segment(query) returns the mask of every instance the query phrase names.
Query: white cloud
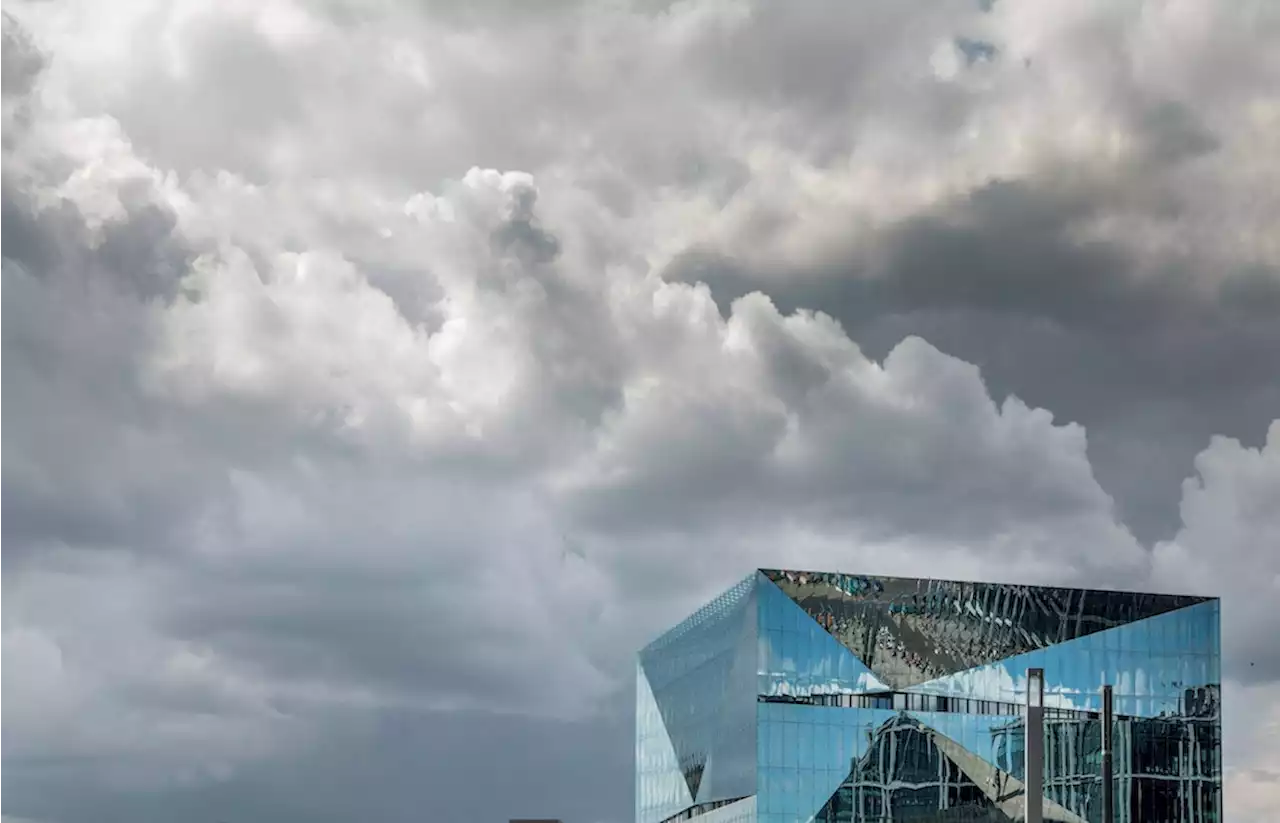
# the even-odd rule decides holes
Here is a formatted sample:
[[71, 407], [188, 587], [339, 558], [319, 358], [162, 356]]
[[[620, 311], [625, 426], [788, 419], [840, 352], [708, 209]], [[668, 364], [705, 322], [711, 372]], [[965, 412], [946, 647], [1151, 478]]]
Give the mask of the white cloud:
[[1280, 545], [1280, 419], [1271, 425], [1265, 444], [1258, 448], [1248, 448], [1231, 438], [1217, 438], [1196, 458], [1196, 476], [1184, 481], [1181, 507], [1183, 526], [1173, 540], [1156, 545], [1153, 554], [1153, 578], [1161, 586], [1224, 596], [1223, 611], [1223, 641], [1225, 654], [1236, 663], [1231, 673], [1240, 678], [1274, 680], [1280, 673], [1280, 661], [1274, 639], [1280, 628], [1280, 613], [1274, 605], [1280, 594], [1280, 553], [1273, 549]]

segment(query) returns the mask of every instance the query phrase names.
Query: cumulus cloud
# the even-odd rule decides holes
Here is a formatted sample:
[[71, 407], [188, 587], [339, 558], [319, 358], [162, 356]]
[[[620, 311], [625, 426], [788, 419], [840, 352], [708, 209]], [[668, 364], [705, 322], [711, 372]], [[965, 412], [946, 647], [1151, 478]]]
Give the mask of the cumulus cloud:
[[1233, 663], [1231, 674], [1245, 682], [1274, 682], [1280, 675], [1280, 660], [1274, 639], [1280, 628], [1280, 614], [1274, 606], [1280, 590], [1280, 514], [1280, 423], [1280, 419], [1272, 423], [1263, 446], [1249, 449], [1233, 438], [1218, 437], [1196, 458], [1196, 475], [1184, 480], [1181, 506], [1183, 526], [1172, 540], [1155, 545], [1153, 556], [1153, 575], [1163, 586], [1227, 593], [1223, 616], [1232, 628], [1223, 631], [1224, 652]]
[[[1097, 480], [1095, 432], [1024, 396], [1018, 381], [1048, 380], [1041, 325], [1125, 341], [1127, 327], [1219, 340], [1227, 321], [1254, 318], [1221, 346], [1247, 360], [1272, 340], [1260, 309], [1274, 289], [1274, 250], [1254, 222], [1275, 217], [1260, 139], [1274, 65], [1254, 56], [1274, 17], [1260, 5], [1255, 26], [1192, 1], [1155, 7], [1056, 4], [1052, 26], [1020, 3], [883, 4], [856, 18], [842, 3], [787, 13], [738, 3], [688, 2], [642, 8], [565, 3], [539, 14], [410, 6], [278, 3], [21, 5], [5, 15], [3, 223], [4, 321], [4, 650], [6, 810], [41, 818], [89, 819], [100, 802], [153, 819], [215, 796], [274, 819], [351, 808], [278, 792], [369, 768], [331, 750], [448, 752], [441, 739], [409, 746], [378, 724], [389, 716], [461, 739], [479, 728], [513, 752], [548, 737], [548, 717], [610, 734], [633, 648], [752, 566], [796, 565], [1046, 582], [1202, 588], [1250, 595], [1227, 619], [1235, 679], [1274, 681], [1266, 578], [1242, 571], [1274, 537], [1276, 431], [1261, 451], [1215, 439], [1185, 489], [1180, 532], [1150, 549], [1121, 516], [1128, 501]], [[1033, 331], [1004, 337], [1001, 357], [956, 357], [918, 312], [957, 310], [1017, 317]], [[1169, 81], [1162, 36], [1176, 34], [1188, 62], [1236, 56], [1222, 80]], [[1262, 409], [1275, 390], [1257, 364], [1231, 384]], [[1200, 231], [1192, 283], [1158, 267]], [[1230, 244], [1209, 228], [1226, 203], [1241, 217]], [[626, 809], [625, 799], [585, 794], [569, 802]], [[491, 752], [493, 771], [521, 771], [518, 756]], [[1160, 370], [1180, 347], [1141, 349]], [[442, 799], [436, 817], [462, 814]]]

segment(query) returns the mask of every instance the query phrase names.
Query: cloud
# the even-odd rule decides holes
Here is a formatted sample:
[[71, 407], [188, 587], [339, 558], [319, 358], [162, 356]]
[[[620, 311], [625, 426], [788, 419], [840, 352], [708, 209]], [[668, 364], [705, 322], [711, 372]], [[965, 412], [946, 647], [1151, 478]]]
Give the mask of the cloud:
[[[990, 400], [975, 369], [910, 339], [881, 365], [867, 360], [831, 320], [815, 314], [782, 315], [762, 296], [745, 298], [724, 318], [704, 288], [663, 282], [622, 264], [593, 273], [578, 245], [553, 258], [538, 252], [568, 219], [540, 218], [535, 180], [526, 174], [472, 170], [412, 214], [358, 214], [370, 236], [389, 226], [399, 266], [434, 280], [436, 323], [412, 323], [354, 262], [334, 249], [268, 252], [235, 209], [217, 210], [217, 199], [246, 193], [228, 180], [175, 186], [117, 142], [107, 141], [70, 179], [104, 167], [95, 186], [64, 194], [57, 223], [36, 202], [67, 185], [35, 190], [10, 206], [33, 244], [57, 248], [56, 263], [30, 273], [33, 256], [7, 258], [7, 276], [31, 293], [23, 309], [47, 308], [49, 323], [11, 322], [11, 351], [40, 353], [49, 371], [18, 367], [23, 431], [49, 433], [16, 446], [5, 489], [18, 515], [9, 532], [30, 557], [10, 578], [19, 605], [46, 583], [53, 544], [95, 556], [111, 548], [133, 558], [127, 599], [141, 614], [74, 621], [86, 646], [49, 645], [41, 612], [10, 606], [14, 655], [60, 654], [106, 678], [90, 638], [105, 625], [169, 648], [176, 661], [139, 667], [149, 671], [200, 660], [189, 674], [203, 690], [246, 679], [263, 699], [583, 714], [612, 686], [625, 644], [603, 631], [646, 613], [643, 602], [620, 587], [617, 571], [639, 565], [652, 580], [669, 576], [666, 557], [641, 554], [633, 541], [656, 526], [681, 533], [666, 552], [709, 530], [724, 532], [725, 551], [706, 553], [701, 562], [719, 566], [752, 533], [781, 516], [832, 542], [841, 524], [976, 556], [992, 553], [1048, 574], [1040, 559], [1062, 522], [1095, 534], [1099, 554], [1054, 572], [1141, 556], [1089, 474], [1082, 432], [1011, 400], [999, 408]], [[93, 380], [73, 370], [90, 357], [108, 357], [120, 408], [97, 416], [82, 451], [57, 435], [82, 427], [39, 410], [84, 409]], [[562, 535], [581, 532], [610, 545], [577, 566], [562, 559]], [[103, 334], [72, 346], [62, 332], [79, 316], [105, 312]], [[47, 372], [79, 375], [63, 388], [71, 403], [50, 403]], [[93, 293], [53, 299], [59, 287], [92, 274]], [[72, 593], [102, 574], [91, 565], [66, 571]], [[129, 467], [106, 478], [73, 470], [90, 452], [100, 468]], [[705, 592], [700, 584], [675, 588], [685, 602]], [[54, 683], [39, 682], [33, 692], [58, 694]], [[911, 508], [889, 507], [905, 493]]]
[[1280, 592], [1280, 556], [1269, 548], [1280, 544], [1280, 438], [1280, 419], [1271, 424], [1265, 445], [1257, 449], [1246, 448], [1232, 438], [1216, 438], [1196, 459], [1196, 476], [1184, 480], [1181, 506], [1183, 526], [1172, 540], [1157, 544], [1153, 550], [1154, 579], [1163, 585], [1230, 593], [1224, 604], [1224, 652], [1234, 664], [1228, 673], [1246, 683], [1273, 682], [1280, 674], [1280, 660], [1273, 639], [1280, 626], [1274, 600]]
[[[6, 808], [38, 818], [92, 819], [106, 806], [137, 819], [172, 819], [176, 810], [229, 808], [249, 817], [316, 819], [376, 786], [389, 820], [416, 811], [427, 780], [441, 820], [462, 813], [463, 795], [516, 818], [527, 787], [494, 788], [465, 769], [407, 777], [388, 764], [427, 752], [514, 775], [534, 743], [561, 732], [594, 753], [593, 795], [573, 771], [544, 770], [575, 810], [618, 809], [621, 762], [591, 744], [593, 729], [625, 747], [617, 691], [636, 646], [753, 565], [795, 565], [1052, 582], [1170, 585], [1258, 595], [1229, 621], [1233, 677], [1274, 680], [1261, 578], [1221, 566], [1265, 562], [1267, 450], [1216, 440], [1201, 457], [1179, 521], [1154, 515], [1165, 536], [1152, 553], [1123, 516], [1139, 493], [1097, 467], [1130, 462], [1151, 486], [1179, 482], [1210, 431], [1248, 432], [1275, 416], [1269, 360], [1274, 259], [1263, 232], [1272, 166], [1258, 147], [1272, 68], [1253, 44], [1269, 30], [1192, 2], [1147, 9], [1063, 4], [1044, 22], [1017, 3], [878, 6], [860, 17], [831, 6], [790, 14], [717, 1], [636, 8], [566, 3], [543, 15], [402, 5], [137, 4], [25, 5], [5, 16], [4, 337], [7, 433], [4, 437]], [[1230, 72], [1170, 85], [1164, 32], [1194, 67], [1231, 55]], [[1215, 404], [1184, 407], [1186, 382], [1215, 387]], [[956, 37], [991, 44], [987, 59], [959, 60]], [[1212, 231], [1222, 208], [1240, 218], [1230, 244]], [[1179, 237], [1209, 238], [1184, 255]], [[929, 58], [951, 54], [943, 77]]]
[[[1193, 2], [1035, 5], [1001, 2], [987, 9], [930, 4], [938, 19], [896, 3], [912, 34], [901, 38], [880, 19], [861, 30], [884, 41], [853, 53], [867, 58], [865, 72], [808, 72], [859, 93], [851, 107], [829, 106], [808, 118], [807, 135], [830, 123], [841, 138], [819, 152], [800, 140], [778, 140], [754, 155], [751, 178], [727, 208], [709, 208], [667, 276], [710, 283], [720, 304], [762, 288], [783, 308], [820, 307], [840, 320], [869, 353], [880, 358], [906, 334], [918, 334], [952, 354], [980, 365], [996, 393], [1010, 392], [1090, 428], [1094, 467], [1135, 531], [1149, 542], [1169, 537], [1183, 468], [1215, 432], [1263, 432], [1280, 402], [1274, 316], [1280, 273], [1270, 230], [1276, 162], [1266, 146], [1279, 78], [1263, 44], [1278, 24], [1274, 9]], [[934, 27], [993, 45], [997, 55], [942, 79], [927, 74], [910, 52], [934, 37], [953, 48]], [[791, 50], [794, 74], [804, 75], [825, 52], [810, 40]], [[839, 12], [815, 12], [825, 23], [801, 31], [835, 40], [846, 34]], [[756, 45], [763, 49], [776, 29], [780, 51], [794, 28], [763, 15]], [[798, 107], [823, 95], [794, 94]], [[725, 62], [725, 75], [743, 76], [732, 62]]]
[[1272, 818], [1280, 800], [1280, 762], [1277, 758], [1274, 742], [1276, 733], [1280, 730], [1280, 697], [1273, 683], [1265, 685], [1239, 686], [1230, 683], [1224, 693], [1224, 739], [1237, 755], [1235, 764], [1228, 763], [1224, 778], [1224, 812], [1234, 820], [1262, 823]]

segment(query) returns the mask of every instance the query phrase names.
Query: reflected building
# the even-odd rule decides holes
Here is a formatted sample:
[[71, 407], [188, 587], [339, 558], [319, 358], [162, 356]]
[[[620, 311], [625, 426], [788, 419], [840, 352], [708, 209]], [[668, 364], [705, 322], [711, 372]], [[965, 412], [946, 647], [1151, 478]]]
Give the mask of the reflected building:
[[1113, 772], [1116, 823], [1217, 823], [1221, 817], [1219, 602], [1213, 598], [770, 570], [755, 572], [639, 652], [637, 669], [636, 814], [638, 823], [662, 823], [698, 819], [700, 823], [900, 823], [904, 821], [1018, 821], [1023, 820], [1026, 671], [1041, 668], [1045, 677], [1044, 820], [1081, 823], [1101, 820], [1101, 687], [1110, 684], [1114, 692]]

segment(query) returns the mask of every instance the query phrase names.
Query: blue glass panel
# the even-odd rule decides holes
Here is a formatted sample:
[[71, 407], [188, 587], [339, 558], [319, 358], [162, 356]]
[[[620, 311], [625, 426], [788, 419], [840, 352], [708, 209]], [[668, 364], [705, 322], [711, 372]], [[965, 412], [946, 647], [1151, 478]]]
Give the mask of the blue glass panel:
[[635, 802], [637, 823], [657, 823], [689, 807], [693, 801], [662, 717], [642, 668], [637, 664], [636, 691], [636, 773]]
[[996, 768], [1001, 768], [999, 749], [1002, 738], [1008, 728], [1021, 723], [1020, 717], [1008, 715], [992, 715], [945, 712], [906, 711], [908, 716], [918, 720], [928, 728], [944, 736]]
[[1037, 667], [1045, 669], [1046, 706], [1093, 711], [1100, 710], [1100, 689], [1106, 683], [1113, 685], [1116, 714], [1149, 717], [1182, 713], [1190, 690], [1216, 685], [1218, 646], [1213, 630], [1218, 604], [1215, 600], [1184, 608], [918, 685], [911, 690], [922, 693], [1019, 703], [1025, 702], [1027, 668]]
[[887, 689], [860, 660], [773, 583], [762, 577], [759, 584], [759, 662], [758, 693], [763, 696], [805, 697], [819, 694], [862, 693]]
[[[892, 823], [896, 821], [963, 821], [967, 823], [1009, 823], [1018, 809], [1020, 787], [1013, 785], [988, 762], [971, 755], [965, 748], [907, 712], [899, 712], [875, 728], [862, 752], [851, 764], [849, 773], [816, 814], [815, 823]], [[974, 718], [965, 725], [953, 723], [952, 734], [971, 740], [990, 736], [996, 724]], [[1046, 814], [1045, 820], [1068, 820], [1061, 815]]]
[[740, 703], [739, 721], [755, 697], [749, 689], [735, 695], [730, 693], [730, 677], [738, 649], [748, 642], [741, 636], [756, 623], [753, 594], [758, 576], [752, 574], [640, 652], [640, 662], [673, 745], [690, 793], [698, 803], [720, 798], [706, 797], [701, 785], [716, 738], [721, 735], [721, 716], [727, 706]]
[[877, 728], [896, 715], [893, 710], [820, 707], [794, 704], [758, 703], [759, 736], [768, 742], [765, 756], [759, 764], [759, 808], [762, 819], [806, 822], [810, 820], [849, 775], [853, 762], [863, 755]]
[[661, 693], [667, 686], [700, 668], [714, 658], [732, 651], [738, 638], [738, 628], [747, 611], [748, 602], [756, 585], [757, 575], [753, 574], [718, 597], [644, 648], [638, 655], [656, 696], [661, 701]]
[[758, 748], [756, 714], [757, 640], [757, 611], [758, 591], [754, 586], [743, 604], [738, 634], [726, 680], [725, 697], [721, 703], [703, 777], [695, 802], [702, 803], [749, 796], [756, 793], [756, 754]]
[[871, 577], [833, 573], [762, 570], [762, 574], [826, 628], [884, 683], [900, 689], [1075, 639], [1206, 601], [1198, 597], [884, 577]]

